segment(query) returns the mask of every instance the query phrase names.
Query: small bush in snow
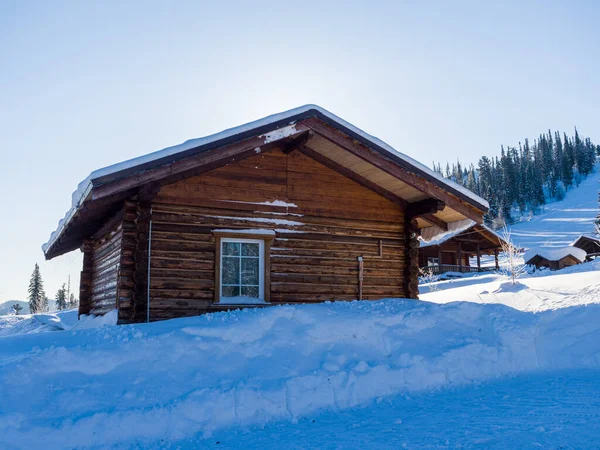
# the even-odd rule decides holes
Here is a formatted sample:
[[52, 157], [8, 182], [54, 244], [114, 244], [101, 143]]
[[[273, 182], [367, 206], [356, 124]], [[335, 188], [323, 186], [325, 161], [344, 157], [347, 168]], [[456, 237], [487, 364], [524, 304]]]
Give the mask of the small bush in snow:
[[439, 287], [433, 283], [437, 282], [440, 278], [440, 275], [436, 275], [431, 268], [425, 269], [419, 268], [419, 282], [423, 284], [429, 284], [430, 291], [435, 291], [439, 290]]
[[523, 251], [512, 242], [511, 233], [506, 227], [504, 227], [501, 234], [503, 240], [501, 241], [502, 253], [502, 257], [500, 263], [501, 273], [511, 278], [512, 284], [516, 284], [516, 280], [524, 273], [526, 272], [527, 268], [523, 261]]

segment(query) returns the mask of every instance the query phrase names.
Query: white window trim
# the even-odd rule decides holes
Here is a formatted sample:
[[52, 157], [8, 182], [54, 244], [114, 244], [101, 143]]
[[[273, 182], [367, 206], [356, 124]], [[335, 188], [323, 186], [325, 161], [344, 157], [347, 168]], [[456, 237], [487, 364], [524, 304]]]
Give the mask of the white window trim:
[[[225, 305], [241, 305], [264, 304], [266, 303], [265, 296], [265, 282], [264, 278], [265, 272], [265, 241], [261, 239], [233, 238], [222, 237], [220, 240], [219, 259], [219, 282], [218, 303]], [[223, 299], [222, 295], [223, 283], [223, 269], [222, 265], [223, 257], [223, 244], [228, 242], [239, 243], [254, 243], [259, 245], [259, 253], [258, 257], [259, 263], [259, 297], [248, 301], [251, 297], [239, 297], [240, 300], [235, 300], [237, 297], [228, 297]]]

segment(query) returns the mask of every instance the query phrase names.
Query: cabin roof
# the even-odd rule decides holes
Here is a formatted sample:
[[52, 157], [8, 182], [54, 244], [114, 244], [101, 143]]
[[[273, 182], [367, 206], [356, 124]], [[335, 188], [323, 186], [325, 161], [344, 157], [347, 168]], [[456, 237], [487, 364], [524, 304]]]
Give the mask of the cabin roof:
[[463, 220], [454, 222], [449, 225], [449, 230], [445, 231], [436, 227], [427, 228], [419, 238], [420, 242], [420, 247], [428, 247], [441, 245], [455, 238], [468, 233], [474, 233], [486, 240], [490, 241], [495, 246], [499, 247], [504, 238], [484, 224], [480, 224], [470, 219]]
[[600, 238], [596, 237], [597, 236], [584, 235], [580, 235], [577, 239], [570, 244], [569, 245], [571, 246], [578, 247], [587, 243], [595, 244], [600, 246]]
[[[489, 206], [485, 200], [463, 187], [443, 177], [417, 161], [317, 105], [306, 105], [201, 138], [189, 140], [181, 144], [96, 170], [83, 180], [72, 195], [72, 205], [42, 248], [48, 259], [78, 248], [83, 240], [97, 230], [107, 215], [118, 211], [117, 205], [136, 189], [189, 173], [198, 157], [205, 157], [202, 164], [219, 159], [217, 152], [240, 150], [246, 144], [244, 151], [259, 153], [271, 145], [289, 145], [295, 140], [305, 140], [308, 135], [318, 135], [314, 140], [315, 154], [332, 158], [335, 164], [373, 163], [366, 172], [365, 178], [376, 180], [386, 192], [407, 200], [407, 204], [430, 198], [436, 198], [451, 206], [431, 215], [430, 222], [423, 222], [420, 218], [420, 227], [430, 226], [439, 220], [450, 222], [470, 217], [479, 219]], [[399, 183], [398, 168], [411, 177], [411, 181]], [[347, 154], [347, 149], [353, 149], [357, 154]]]
[[574, 247], [569, 246], [565, 247], [542, 247], [529, 249], [524, 255], [524, 260], [527, 265], [538, 256], [549, 261], [559, 261], [565, 258], [571, 257], [581, 262], [585, 261], [587, 255], [587, 251]]

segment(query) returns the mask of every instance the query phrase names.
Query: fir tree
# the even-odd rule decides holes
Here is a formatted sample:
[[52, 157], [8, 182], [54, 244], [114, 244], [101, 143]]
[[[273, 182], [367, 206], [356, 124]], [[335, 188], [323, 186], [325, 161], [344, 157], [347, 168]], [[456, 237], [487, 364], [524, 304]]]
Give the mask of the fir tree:
[[70, 293], [69, 299], [68, 302], [68, 308], [71, 309], [76, 308], [78, 305], [78, 301], [73, 293]]
[[31, 278], [28, 290], [29, 298], [28, 296], [30, 312], [33, 314], [44, 312], [47, 310], [47, 303], [44, 290], [43, 289], [43, 284], [38, 264], [36, 262]]
[[66, 285], [63, 283], [62, 287], [58, 290], [55, 299], [55, 305], [57, 310], [62, 310], [67, 309], [67, 292]]
[[19, 312], [24, 308], [18, 303], [17, 303], [13, 305], [12, 304], [12, 308], [15, 314], [15, 315], [19, 315]]

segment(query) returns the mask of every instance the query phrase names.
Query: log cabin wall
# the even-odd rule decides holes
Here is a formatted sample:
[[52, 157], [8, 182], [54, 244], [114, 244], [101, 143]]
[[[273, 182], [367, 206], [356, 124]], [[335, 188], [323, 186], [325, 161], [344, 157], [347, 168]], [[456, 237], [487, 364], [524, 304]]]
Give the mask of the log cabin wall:
[[362, 298], [405, 297], [405, 277], [406, 239], [404, 232], [404, 214], [399, 206], [297, 151], [287, 154], [279, 150], [257, 155], [242, 161], [162, 187], [152, 202], [152, 228], [150, 278], [151, 320], [198, 314], [219, 308], [218, 304], [213, 305], [215, 285], [215, 252], [216, 240], [212, 230], [225, 229], [270, 229], [276, 232], [270, 251], [270, 303], [314, 302], [357, 299], [359, 294], [359, 274], [357, 257], [364, 256]]
[[82, 290], [84, 301], [80, 305], [80, 314], [91, 314], [100, 315], [109, 312], [117, 307], [119, 270], [121, 263], [121, 254], [123, 234], [122, 220], [117, 222], [114, 227], [88, 245], [88, 251], [84, 253], [84, 262], [87, 258], [88, 264], [84, 264], [84, 272], [82, 272], [82, 280], [87, 280]]

